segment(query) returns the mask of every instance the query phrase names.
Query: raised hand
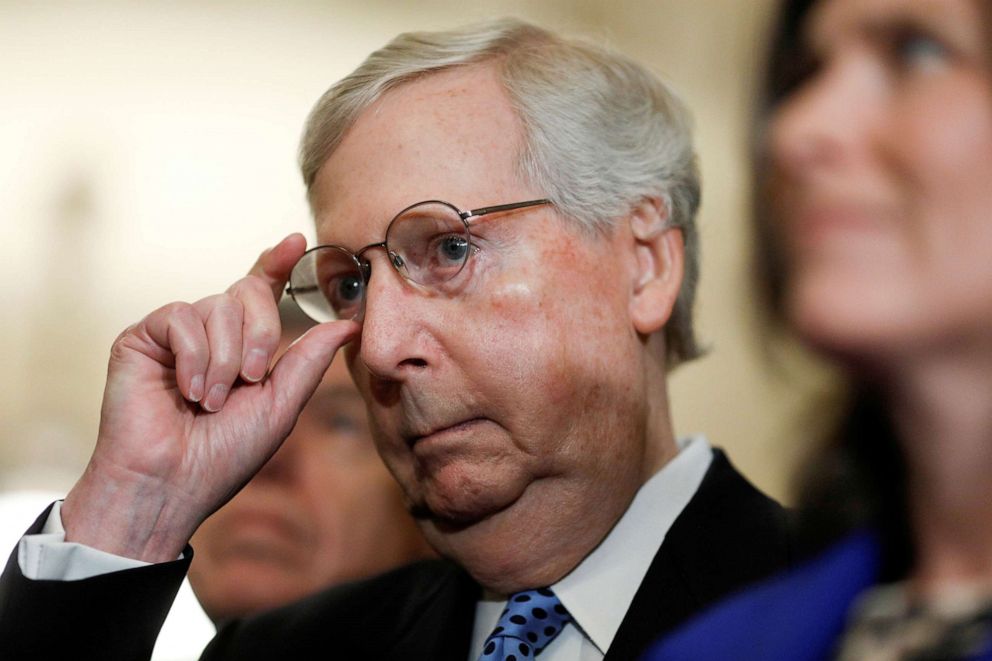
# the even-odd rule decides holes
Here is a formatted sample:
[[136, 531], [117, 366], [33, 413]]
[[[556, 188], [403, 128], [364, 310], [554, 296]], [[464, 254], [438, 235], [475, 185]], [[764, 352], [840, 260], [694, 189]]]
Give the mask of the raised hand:
[[65, 500], [61, 511], [67, 539], [124, 556], [153, 562], [175, 559], [202, 520], [222, 505], [259, 470], [289, 434], [301, 410], [321, 380], [337, 349], [358, 331], [355, 322], [339, 321], [316, 326], [294, 344], [269, 371], [268, 367], [281, 335], [277, 302], [292, 267], [305, 250], [305, 239], [296, 233], [263, 254], [247, 276], [222, 293], [193, 303], [173, 303], [158, 309], [122, 333], [112, 347], [96, 448], [84, 473]]

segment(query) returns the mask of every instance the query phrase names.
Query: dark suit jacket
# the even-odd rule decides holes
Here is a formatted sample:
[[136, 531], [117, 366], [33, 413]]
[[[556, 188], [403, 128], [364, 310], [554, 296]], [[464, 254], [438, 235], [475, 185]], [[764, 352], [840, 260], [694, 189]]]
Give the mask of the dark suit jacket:
[[[452, 561], [438, 560], [418, 563], [369, 580], [334, 588], [289, 606], [224, 626], [204, 654], [205, 659], [415, 659], [466, 661], [480, 587]], [[791, 564], [792, 554], [787, 514], [780, 506], [756, 490], [731, 466], [722, 452], [715, 450], [713, 462], [696, 494], [671, 527], [630, 607], [606, 656], [607, 660], [635, 659], [652, 641], [720, 597]], [[2, 658], [53, 658], [53, 652], [66, 651], [73, 658], [126, 659], [146, 658], [187, 567], [188, 559], [69, 583], [25, 580], [13, 556], [0, 582], [0, 649]]]

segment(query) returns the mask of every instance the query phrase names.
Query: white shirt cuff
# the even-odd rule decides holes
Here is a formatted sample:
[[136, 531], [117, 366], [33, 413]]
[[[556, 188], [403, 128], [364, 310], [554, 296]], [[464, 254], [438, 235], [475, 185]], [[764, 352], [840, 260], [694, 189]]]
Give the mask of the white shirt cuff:
[[64, 541], [65, 533], [60, 514], [62, 501], [56, 501], [40, 534], [24, 535], [18, 543], [18, 560], [21, 571], [26, 578], [34, 580], [57, 580], [66, 581], [79, 580], [122, 570], [146, 566], [150, 563], [120, 556], [102, 551], [77, 543]]

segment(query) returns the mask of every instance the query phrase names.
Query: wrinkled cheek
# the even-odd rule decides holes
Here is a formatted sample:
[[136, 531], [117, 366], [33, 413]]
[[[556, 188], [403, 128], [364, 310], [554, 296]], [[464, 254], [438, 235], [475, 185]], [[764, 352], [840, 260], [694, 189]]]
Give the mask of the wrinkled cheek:
[[516, 277], [511, 279], [505, 278], [497, 282], [490, 288], [487, 300], [489, 311], [493, 313], [493, 319], [504, 327], [509, 324], [517, 325], [533, 317], [534, 313], [542, 309], [544, 305], [543, 296], [533, 278], [525, 278]]
[[391, 475], [391, 479], [398, 485], [402, 502], [414, 508], [420, 508], [424, 502], [424, 487], [415, 462], [409, 453], [383, 454], [383, 460]]
[[[373, 479], [381, 476], [381, 480], [398, 482], [401, 488], [406, 494], [408, 498], [412, 498], [415, 479], [412, 457], [409, 449], [400, 441], [391, 438], [383, 432], [377, 422], [374, 411], [369, 412], [370, 431], [378, 458], [369, 458], [373, 462], [382, 462], [387, 470], [389, 475], [369, 476]], [[377, 467], [379, 471], [381, 471], [381, 467]]]
[[544, 401], [564, 402], [569, 399], [571, 388], [566, 357], [574, 347], [572, 340], [578, 326], [558, 300], [545, 289], [535, 286], [536, 276], [524, 281], [504, 282], [491, 290], [492, 294], [487, 303], [488, 309], [482, 318], [491, 320], [478, 329], [480, 350], [485, 351], [489, 358], [490, 369], [502, 374], [512, 385], [505, 390], [507, 396], [534, 389], [536, 380], [542, 384]]

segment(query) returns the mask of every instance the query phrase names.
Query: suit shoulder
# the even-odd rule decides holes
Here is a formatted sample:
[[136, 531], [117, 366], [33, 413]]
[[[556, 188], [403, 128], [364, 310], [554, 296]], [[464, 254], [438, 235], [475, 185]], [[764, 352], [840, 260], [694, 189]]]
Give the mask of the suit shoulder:
[[675, 629], [706, 607], [750, 584], [789, 566], [791, 555], [790, 533], [786, 511], [777, 503], [759, 491], [736, 471], [721, 451], [714, 449], [712, 461], [696, 492], [669, 529], [638, 590], [610, 650], [610, 658], [638, 658], [654, 639]]
[[[669, 535], [675, 548], [683, 547], [686, 553], [712, 553], [714, 548], [741, 545], [753, 557], [772, 561], [768, 568], [772, 571], [790, 566], [794, 560], [794, 518], [792, 513], [757, 488], [734, 467], [723, 451], [714, 448], [712, 462], [697, 492], [675, 522]], [[765, 570], [756, 574], [767, 575], [770, 571]]]
[[402, 567], [369, 579], [336, 586], [284, 607], [224, 625], [204, 654], [205, 659], [315, 658], [327, 656], [329, 641], [333, 641], [341, 658], [365, 659], [384, 658], [388, 650], [407, 644], [405, 640], [436, 619], [440, 626], [452, 617], [446, 611], [475, 603], [479, 589], [467, 574], [453, 563], [445, 560], [426, 560]]

